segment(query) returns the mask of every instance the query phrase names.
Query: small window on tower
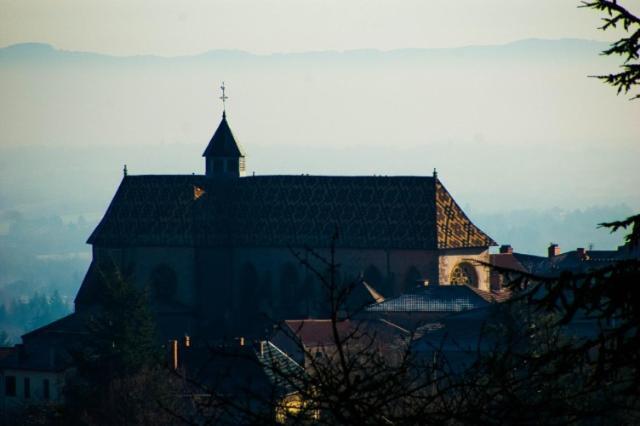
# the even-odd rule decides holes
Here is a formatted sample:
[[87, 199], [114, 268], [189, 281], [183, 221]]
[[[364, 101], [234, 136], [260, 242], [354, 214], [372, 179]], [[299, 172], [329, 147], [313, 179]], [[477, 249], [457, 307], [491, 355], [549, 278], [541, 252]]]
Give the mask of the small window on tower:
[[231, 172], [235, 170], [237, 162], [236, 164], [237, 159], [230, 158], [226, 160], [226, 172]]
[[152, 270], [150, 277], [150, 286], [157, 300], [165, 301], [173, 301], [176, 294], [178, 285], [178, 279], [174, 269], [165, 264], [161, 264]]
[[221, 173], [223, 170], [223, 163], [222, 159], [214, 159], [213, 162], [213, 172], [216, 173]]

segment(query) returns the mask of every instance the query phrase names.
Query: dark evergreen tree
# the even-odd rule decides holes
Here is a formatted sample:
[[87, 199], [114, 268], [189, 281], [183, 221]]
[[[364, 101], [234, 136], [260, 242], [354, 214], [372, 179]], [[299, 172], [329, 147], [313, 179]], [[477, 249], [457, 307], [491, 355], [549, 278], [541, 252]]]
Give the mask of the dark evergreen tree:
[[[640, 83], [640, 31], [640, 18], [636, 16], [632, 13], [616, 0], [598, 0], [594, 1], [583, 1], [581, 6], [593, 9], [606, 12], [607, 16], [603, 18], [604, 24], [600, 29], [607, 30], [621, 27], [628, 35], [619, 39], [612, 44], [609, 48], [602, 53], [607, 56], [614, 55], [623, 57], [622, 71], [605, 75], [596, 76], [616, 88], [618, 93], [627, 93], [632, 92]], [[631, 99], [640, 99], [640, 93], [634, 95]]]
[[[162, 353], [156, 339], [155, 324], [148, 305], [147, 294], [135, 288], [123, 274], [111, 264], [100, 268], [104, 285], [101, 296], [102, 303], [98, 310], [87, 319], [88, 336], [74, 354], [78, 373], [65, 387], [65, 406], [63, 412], [64, 422], [72, 424], [167, 424], [172, 422], [159, 405], [158, 401], [168, 396], [169, 375], [162, 362]], [[165, 401], [163, 405], [172, 404]]]

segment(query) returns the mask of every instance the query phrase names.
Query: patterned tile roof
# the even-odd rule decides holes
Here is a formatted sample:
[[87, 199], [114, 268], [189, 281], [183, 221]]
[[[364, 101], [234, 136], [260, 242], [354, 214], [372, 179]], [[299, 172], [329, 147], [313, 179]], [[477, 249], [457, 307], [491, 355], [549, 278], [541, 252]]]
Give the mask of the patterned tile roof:
[[128, 176], [124, 178], [104, 217], [89, 239], [89, 243], [101, 246], [260, 246], [276, 247], [299, 246], [326, 247], [336, 226], [340, 233], [339, 246], [346, 248], [388, 248], [419, 249], [485, 247], [496, 243], [472, 224], [439, 181], [429, 177], [265, 176], [234, 179], [217, 179], [193, 175], [159, 175], [155, 176]]
[[439, 180], [436, 183], [436, 195], [435, 199], [437, 222], [437, 242], [438, 248], [484, 247], [493, 245], [497, 245], [494, 241], [472, 223]]

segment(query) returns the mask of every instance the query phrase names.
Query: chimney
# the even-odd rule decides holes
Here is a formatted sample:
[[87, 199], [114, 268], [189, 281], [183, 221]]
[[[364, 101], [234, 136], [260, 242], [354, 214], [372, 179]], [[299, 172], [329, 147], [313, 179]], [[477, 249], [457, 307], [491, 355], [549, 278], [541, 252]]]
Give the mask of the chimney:
[[511, 254], [513, 253], [513, 249], [511, 245], [501, 245], [499, 251], [500, 254]]
[[548, 257], [550, 258], [556, 256], [558, 256], [560, 253], [560, 249], [558, 245], [559, 244], [551, 243], [549, 247], [548, 248]]
[[174, 370], [178, 370], [178, 340], [174, 339], [175, 340], [171, 340], [171, 365]]
[[577, 248], [576, 251], [578, 255], [581, 259], [586, 259], [587, 257], [587, 252], [585, 248]]

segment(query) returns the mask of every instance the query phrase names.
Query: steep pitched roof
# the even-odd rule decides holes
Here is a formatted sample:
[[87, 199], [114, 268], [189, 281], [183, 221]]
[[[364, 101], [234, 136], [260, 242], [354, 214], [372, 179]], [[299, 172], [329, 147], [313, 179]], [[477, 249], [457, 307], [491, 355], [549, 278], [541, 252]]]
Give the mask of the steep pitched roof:
[[86, 319], [75, 313], [73, 313], [22, 335], [22, 339], [26, 341], [33, 338], [41, 336], [44, 334], [53, 334], [70, 335], [83, 334], [87, 332], [86, 325]]
[[223, 117], [218, 127], [212, 137], [202, 156], [205, 157], [213, 156], [222, 157], [243, 157], [245, 156], [241, 147], [235, 138], [226, 120], [226, 113], [223, 113]]
[[495, 241], [488, 236], [472, 223], [440, 181], [436, 179], [436, 196], [435, 200], [436, 206], [437, 244], [438, 248], [484, 247], [496, 245]]
[[86, 274], [76, 295], [74, 302], [76, 310], [81, 306], [90, 304], [92, 301], [101, 300], [102, 296], [102, 292], [105, 288], [105, 284], [102, 275], [97, 271], [97, 267], [94, 260], [90, 264]]
[[431, 177], [313, 176], [260, 176], [222, 181], [194, 175], [178, 176], [128, 176], [124, 178], [104, 217], [87, 242], [100, 246], [229, 246], [298, 247], [302, 246], [327, 247], [336, 225], [340, 233], [338, 246], [344, 248], [383, 248], [420, 249], [486, 247], [496, 243], [467, 219], [442, 185]]

